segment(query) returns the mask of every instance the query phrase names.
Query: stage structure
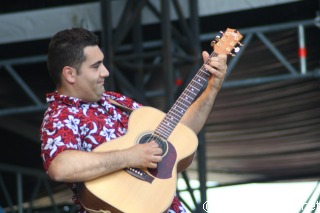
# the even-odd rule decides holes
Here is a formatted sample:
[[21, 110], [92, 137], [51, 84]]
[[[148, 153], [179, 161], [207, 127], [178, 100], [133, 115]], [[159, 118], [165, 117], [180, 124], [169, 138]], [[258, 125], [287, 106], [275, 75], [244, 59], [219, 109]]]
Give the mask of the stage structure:
[[[105, 64], [111, 74], [106, 83], [107, 89], [118, 91], [135, 99], [145, 105], [152, 105], [162, 110], [167, 111], [202, 64], [201, 53], [204, 46], [209, 46], [211, 41], [221, 32], [200, 33], [200, 18], [197, 0], [182, 1], [172, 0], [161, 0], [156, 5], [153, 1], [143, 0], [117, 1], [123, 3], [115, 9], [111, 0], [103, 0], [92, 6], [99, 8], [100, 20], [95, 23], [79, 19], [75, 14], [73, 22], [76, 26], [91, 28], [100, 36], [101, 45], [106, 57]], [[227, 78], [222, 89], [249, 87], [247, 86], [292, 79], [312, 79], [320, 77], [320, 69], [308, 70], [307, 58], [305, 45], [306, 41], [305, 30], [319, 27], [317, 20], [311, 19], [257, 27], [243, 28], [238, 29], [244, 37], [243, 46], [235, 56], [229, 58]], [[13, 165], [9, 163], [0, 163], [0, 191], [4, 199], [2, 204], [7, 212], [24, 212], [47, 208], [46, 212], [63, 212], [65, 198], [69, 194], [50, 181], [42, 170]], [[38, 117], [35, 124], [39, 124], [42, 115], [47, 106], [39, 95], [39, 91], [24, 78], [15, 67], [34, 65], [40, 64], [43, 69], [46, 59], [46, 54], [0, 60], [1, 75], [6, 73], [25, 94], [26, 103], [15, 106], [10, 104], [6, 107], [2, 106], [0, 110], [0, 126], [39, 145], [38, 130], [39, 126], [30, 124], [30, 115]], [[202, 212], [202, 204], [207, 201], [207, 189], [206, 182], [213, 179], [208, 172], [205, 129], [199, 135], [199, 145], [193, 166], [180, 174], [180, 178], [184, 181], [187, 187], [183, 192], [188, 192], [193, 204], [188, 203], [180, 196], [185, 206], [192, 212]], [[284, 67], [285, 73], [278, 75], [263, 76], [243, 79], [229, 80], [239, 61], [246, 53], [246, 49], [249, 48], [253, 39], [260, 41]], [[269, 37], [270, 33], [279, 33], [285, 31], [296, 32], [292, 35], [300, 39], [296, 50], [300, 52], [297, 59], [300, 65], [299, 70], [286, 58]], [[257, 178], [245, 181], [231, 182], [224, 185], [230, 185], [255, 181], [262, 182], [267, 180]], [[15, 187], [7, 185], [7, 175], [15, 177]], [[200, 183], [199, 188], [193, 188], [190, 183], [190, 179], [197, 179]], [[148, 22], [143, 10], [152, 15], [153, 21]], [[196, 200], [194, 191], [200, 191], [200, 200]], [[114, 17], [118, 17], [115, 22]], [[15, 192], [11, 191], [15, 188]], [[178, 195], [182, 192], [178, 191]]]

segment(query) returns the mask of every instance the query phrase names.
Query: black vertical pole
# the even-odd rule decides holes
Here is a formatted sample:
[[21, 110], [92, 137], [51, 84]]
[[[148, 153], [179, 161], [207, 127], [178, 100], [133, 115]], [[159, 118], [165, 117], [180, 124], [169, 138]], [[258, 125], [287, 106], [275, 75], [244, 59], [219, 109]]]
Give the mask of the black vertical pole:
[[102, 51], [104, 52], [105, 56], [105, 64], [107, 68], [110, 73], [110, 76], [106, 79], [106, 83], [105, 88], [108, 90], [115, 90], [113, 70], [113, 64], [114, 54], [112, 42], [112, 15], [111, 0], [100, 0], [101, 23], [101, 39], [100, 39]]
[[[206, 156], [205, 131], [203, 128], [198, 135], [199, 143], [197, 151], [198, 175], [199, 180], [200, 184], [200, 201], [196, 208], [199, 213], [204, 211], [203, 209], [203, 205], [207, 200], [207, 184], [206, 186], [207, 179]], [[200, 40], [199, 36], [200, 32], [199, 27], [199, 19], [198, 4], [198, 0], [189, 0], [190, 12], [190, 20], [191, 24], [192, 34], [194, 38], [194, 51], [195, 57], [199, 57], [201, 55], [200, 46]], [[199, 60], [199, 64], [202, 64], [202, 60], [201, 63]]]
[[171, 41], [170, 12], [170, 7], [169, 0], [162, 0], [161, 3], [161, 30], [163, 46], [162, 48], [163, 66], [163, 71], [165, 79], [166, 87], [166, 110], [167, 110], [173, 105], [174, 99], [173, 78], [173, 73], [172, 54], [172, 50], [171, 52], [172, 45]]

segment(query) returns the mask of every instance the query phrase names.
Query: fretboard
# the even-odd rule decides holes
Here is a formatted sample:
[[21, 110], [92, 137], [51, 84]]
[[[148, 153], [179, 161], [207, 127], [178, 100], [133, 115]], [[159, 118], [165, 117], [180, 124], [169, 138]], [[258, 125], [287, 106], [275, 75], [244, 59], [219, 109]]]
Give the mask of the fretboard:
[[202, 66], [198, 71], [191, 81], [184, 90], [174, 104], [160, 123], [156, 129], [154, 133], [164, 139], [168, 138], [182, 117], [190, 106], [198, 95], [201, 90], [206, 83], [211, 73], [205, 69], [205, 64], [209, 63], [210, 58], [217, 56], [217, 54], [213, 52]]

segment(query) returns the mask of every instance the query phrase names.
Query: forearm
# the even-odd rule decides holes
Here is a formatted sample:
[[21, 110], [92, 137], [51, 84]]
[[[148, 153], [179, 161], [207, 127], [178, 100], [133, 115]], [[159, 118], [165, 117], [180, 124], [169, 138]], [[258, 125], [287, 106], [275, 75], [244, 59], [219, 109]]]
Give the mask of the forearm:
[[[206, 70], [212, 74], [209, 78], [207, 87], [197, 100], [193, 103], [182, 118], [181, 122], [191, 128], [195, 133], [199, 133], [203, 127], [208, 117], [212, 110], [216, 97], [222, 86], [226, 72], [227, 67], [226, 62], [227, 58], [226, 55], [219, 55], [219, 56], [211, 58], [209, 63], [205, 65]], [[203, 51], [204, 62], [208, 58], [209, 54]]]
[[55, 181], [64, 182], [81, 182], [99, 177], [104, 175], [126, 167], [128, 161], [126, 151], [100, 152], [87, 152], [75, 150], [66, 150], [59, 154], [51, 163], [48, 171], [48, 175]]
[[126, 149], [123, 149], [105, 152], [88, 152], [76, 150], [66, 150], [57, 155], [51, 163], [48, 170], [48, 175], [52, 180], [60, 182], [82, 182], [102, 176], [122, 169], [127, 167], [144, 168], [157, 168], [157, 163], [162, 160], [161, 154], [163, 150], [154, 142], [135, 145]]
[[216, 97], [218, 93], [218, 91], [212, 91], [211, 92], [209, 88], [206, 88], [206, 89], [198, 98], [189, 108], [183, 117], [182, 116], [181, 122], [190, 128], [197, 134], [200, 132], [206, 122], [208, 117], [212, 110], [214, 103]]

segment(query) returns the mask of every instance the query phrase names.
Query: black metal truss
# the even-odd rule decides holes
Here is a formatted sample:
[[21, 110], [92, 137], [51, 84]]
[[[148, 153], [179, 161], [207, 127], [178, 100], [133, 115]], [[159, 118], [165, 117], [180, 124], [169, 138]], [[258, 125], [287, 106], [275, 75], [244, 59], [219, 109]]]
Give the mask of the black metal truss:
[[[118, 90], [144, 104], [150, 104], [149, 99], [155, 97], [164, 97], [165, 103], [162, 109], [166, 111], [173, 103], [177, 96], [179, 91], [173, 82], [182, 65], [187, 64], [191, 67], [187, 72], [184, 84], [194, 75], [194, 68], [201, 66], [200, 49], [201, 42], [206, 42], [212, 40], [212, 36], [219, 33], [199, 34], [199, 17], [197, 5], [197, 0], [188, 0], [189, 14], [188, 19], [183, 13], [178, 0], [162, 0], [160, 11], [149, 0], [125, 0], [125, 6], [118, 24], [115, 28], [110, 27], [112, 22], [111, 0], [100, 0], [102, 18], [101, 43], [107, 59], [106, 64], [111, 74], [106, 85], [110, 90]], [[306, 66], [302, 63], [301, 70], [296, 70], [291, 64], [272, 43], [264, 33], [269, 32], [275, 32], [287, 29], [297, 29], [298, 37], [304, 40], [303, 29], [309, 27], [314, 27], [314, 20], [305, 20], [303, 21], [244, 29], [239, 29], [244, 36], [243, 42], [244, 46], [240, 52], [228, 62], [228, 76], [232, 71], [239, 59], [245, 52], [246, 47], [250, 45], [251, 38], [255, 36], [260, 39], [289, 72], [287, 74], [232, 81], [226, 80], [223, 87], [240, 87], [248, 85], [266, 83], [291, 78], [311, 78], [320, 77], [320, 70], [306, 70]], [[4, 109], [0, 109], [0, 117], [22, 113], [43, 112], [47, 106], [40, 101], [27, 83], [15, 71], [14, 66], [20, 64], [38, 63], [47, 60], [45, 55], [21, 58], [0, 61], [0, 68], [8, 72], [34, 104]], [[0, 163], [0, 185], [1, 193], [8, 194], [5, 184], [1, 178], [1, 173], [6, 172], [15, 173], [17, 180], [17, 189], [19, 197], [17, 204], [12, 203], [10, 197], [6, 196], [9, 209], [13, 211], [23, 212], [22, 193], [23, 187], [21, 178], [26, 175], [35, 177], [38, 181], [31, 198], [29, 208], [32, 208], [32, 202], [38, 191], [38, 185], [43, 183], [47, 186], [46, 177], [42, 172]], [[194, 203], [194, 208], [182, 200], [189, 210], [193, 212], [202, 212], [202, 204], [207, 200], [206, 193], [206, 153], [204, 147], [205, 140], [202, 131], [199, 135], [198, 162], [198, 178], [201, 186], [197, 189], [191, 188], [187, 171], [180, 174], [187, 184], [187, 188]], [[158, 19], [161, 27], [159, 40], [144, 40], [141, 11], [146, 8], [151, 11]], [[148, 89], [147, 86], [155, 70], [162, 73], [164, 82], [163, 87]], [[50, 188], [46, 187], [54, 211], [59, 212], [54, 200]], [[200, 190], [201, 200], [197, 202], [193, 195], [194, 190]], [[173, 23], [170, 16], [171, 9], [176, 12], [178, 20]], [[135, 79], [129, 79], [130, 73], [124, 69], [130, 69]]]

